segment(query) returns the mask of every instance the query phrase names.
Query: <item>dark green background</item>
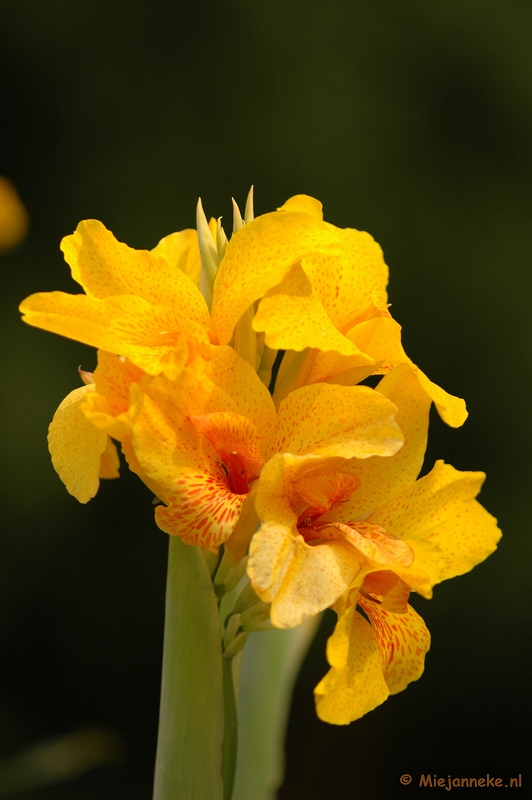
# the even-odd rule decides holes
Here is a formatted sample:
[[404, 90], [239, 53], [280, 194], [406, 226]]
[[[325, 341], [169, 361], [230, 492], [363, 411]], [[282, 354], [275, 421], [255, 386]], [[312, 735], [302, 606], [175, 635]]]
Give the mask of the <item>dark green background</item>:
[[[470, 574], [436, 588], [432, 602], [416, 602], [434, 637], [423, 679], [347, 729], [328, 726], [316, 720], [311, 690], [325, 671], [324, 629], [298, 682], [288, 737], [287, 774], [281, 800], [372, 800], [421, 795], [418, 774], [523, 776], [529, 783], [530, 657], [530, 416], [531, 364], [532, 4], [526, 0], [173, 0], [0, 0], [1, 129], [0, 172], [15, 182], [32, 218], [29, 238], [18, 250], [2, 257], [1, 456], [2, 527], [0, 570], [0, 754], [6, 756], [39, 739], [95, 723], [119, 732], [127, 752], [119, 766], [94, 771], [70, 784], [24, 795], [29, 800], [141, 800], [150, 797], [157, 715], [167, 537], [154, 526], [150, 492], [126, 471], [120, 481], [105, 482], [95, 500], [83, 507], [67, 494], [50, 464], [46, 446], [47, 425], [61, 399], [78, 384], [77, 367], [94, 368], [93, 350], [19, 323], [17, 305], [29, 292], [58, 289], [76, 291], [58, 244], [83, 218], [96, 217], [131, 247], [152, 247], [169, 232], [193, 226], [196, 199], [201, 194], [208, 215], [223, 215], [229, 229], [231, 194], [243, 205], [249, 185], [254, 182], [257, 214], [272, 210], [294, 193], [308, 193], [322, 200], [328, 221], [370, 231], [382, 246], [391, 271], [390, 292], [395, 318], [403, 324], [405, 349], [432, 379], [467, 400], [471, 418], [456, 432], [433, 419], [427, 464], [442, 457], [460, 469], [486, 470], [489, 478], [480, 498], [506, 533], [497, 554]], [[415, 777], [410, 787], [400, 787], [399, 776], [407, 771]]]

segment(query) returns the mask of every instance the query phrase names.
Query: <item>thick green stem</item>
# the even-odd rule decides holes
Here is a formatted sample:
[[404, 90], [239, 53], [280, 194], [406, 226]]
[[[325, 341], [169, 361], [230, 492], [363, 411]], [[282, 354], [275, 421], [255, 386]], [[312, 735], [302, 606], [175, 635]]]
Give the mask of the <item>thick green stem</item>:
[[208, 568], [200, 548], [184, 544], [178, 537], [170, 537], [166, 603], [160, 714], [153, 799], [158, 800], [223, 800], [222, 755], [224, 732], [224, 701], [222, 655], [217, 602]]
[[251, 634], [244, 650], [240, 684], [238, 722], [239, 730], [239, 744], [236, 777], [233, 800], [273, 800], [282, 782], [284, 773], [284, 742], [292, 692], [300, 667], [321, 620], [320, 614], [293, 630], [274, 630]]

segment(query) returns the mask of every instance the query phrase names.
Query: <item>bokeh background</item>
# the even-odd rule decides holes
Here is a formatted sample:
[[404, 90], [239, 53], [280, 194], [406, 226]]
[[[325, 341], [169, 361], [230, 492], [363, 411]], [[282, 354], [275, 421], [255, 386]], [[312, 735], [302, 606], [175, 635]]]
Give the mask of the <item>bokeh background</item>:
[[[58, 244], [83, 218], [96, 217], [131, 247], [151, 248], [167, 233], [195, 225], [195, 203], [200, 194], [208, 215], [223, 215], [230, 230], [231, 195], [242, 205], [253, 182], [257, 214], [272, 210], [293, 194], [308, 193], [322, 200], [327, 221], [370, 231], [382, 247], [391, 270], [390, 293], [395, 318], [403, 324], [405, 349], [433, 380], [467, 400], [471, 418], [458, 432], [432, 420], [426, 468], [442, 457], [459, 469], [485, 470], [489, 476], [480, 499], [505, 530], [499, 551], [472, 573], [436, 588], [434, 600], [416, 602], [434, 637], [422, 679], [350, 727], [334, 728], [316, 720], [311, 689], [325, 673], [324, 644], [334, 622], [328, 616], [298, 681], [288, 733], [286, 779], [279, 800], [373, 800], [424, 794], [417, 786], [420, 773], [530, 778], [530, 531], [531, 369], [530, 298], [532, 286], [532, 4], [524, 0], [87, 0], [2, 0], [0, 7], [0, 173], [14, 181], [31, 217], [30, 235], [18, 249], [1, 257], [1, 476], [0, 643], [0, 757], [7, 758], [40, 741], [97, 726], [111, 741], [110, 763], [67, 783], [17, 794], [28, 800], [141, 800], [150, 797], [156, 734], [167, 540], [154, 524], [150, 492], [125, 470], [120, 481], [104, 482], [96, 499], [83, 507], [67, 494], [48, 461], [46, 428], [60, 400], [78, 384], [77, 367], [95, 367], [92, 349], [25, 326], [18, 320], [17, 303], [35, 290], [76, 291]], [[399, 785], [403, 772], [414, 776], [411, 786]]]

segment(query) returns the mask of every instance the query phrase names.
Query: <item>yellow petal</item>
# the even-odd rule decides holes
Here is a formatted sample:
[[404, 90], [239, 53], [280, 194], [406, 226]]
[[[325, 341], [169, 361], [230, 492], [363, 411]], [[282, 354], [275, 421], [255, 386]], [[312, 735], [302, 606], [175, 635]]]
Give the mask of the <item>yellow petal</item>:
[[260, 304], [259, 309], [253, 321], [254, 330], [265, 333], [265, 342], [271, 349], [287, 349], [302, 351], [307, 347], [316, 348], [322, 351], [335, 351], [346, 356], [357, 355], [357, 365], [372, 364], [371, 359], [366, 356], [334, 326], [311, 283], [300, 265], [296, 264], [279, 284], [266, 293]]
[[373, 455], [390, 456], [397, 452], [403, 443], [403, 436], [394, 418], [397, 410], [394, 404], [374, 390], [361, 386], [348, 387], [325, 384], [314, 384], [294, 391], [280, 404], [274, 433], [269, 446], [269, 453], [286, 452], [312, 458], [338, 456], [345, 458], [367, 458]]
[[26, 235], [28, 228], [29, 221], [27, 212], [18, 195], [13, 185], [6, 179], [0, 176], [0, 251], [8, 250], [19, 244]]
[[334, 724], [347, 724], [369, 712], [386, 700], [390, 693], [383, 676], [382, 661], [377, 638], [372, 628], [356, 610], [355, 591], [344, 612], [340, 615], [334, 631], [327, 643], [327, 659], [331, 668], [314, 690], [317, 714], [321, 720]]
[[201, 326], [168, 306], [152, 306], [140, 297], [132, 295], [112, 296], [100, 299], [84, 295], [71, 295], [61, 292], [31, 294], [20, 306], [26, 323], [129, 358], [138, 366], [150, 374], [157, 374], [163, 371], [172, 378], [177, 378], [186, 356], [184, 345], [187, 341], [193, 346], [208, 342], [207, 334]]
[[409, 606], [406, 614], [393, 614], [385, 610], [377, 603], [360, 596], [358, 601], [368, 616], [377, 636], [382, 659], [383, 673], [391, 695], [397, 693], [405, 689], [408, 684], [420, 677], [424, 669], [424, 658], [430, 646], [430, 635], [421, 617]]
[[107, 450], [108, 436], [92, 424], [84, 415], [81, 406], [88, 394], [94, 391], [94, 383], [74, 390], [60, 404], [49, 427], [48, 442], [53, 464], [69, 493], [82, 503], [88, 502], [98, 492], [102, 453]]
[[152, 254], [165, 258], [172, 268], [180, 269], [184, 274], [188, 276], [195, 286], [198, 287], [201, 267], [200, 256], [198, 241], [198, 235], [196, 229], [185, 229], [185, 230], [168, 235], [161, 240], [156, 247], [151, 250]]
[[153, 305], [167, 305], [206, 328], [209, 326], [209, 313], [204, 299], [189, 277], [164, 256], [145, 250], [136, 250], [116, 240], [112, 233], [98, 220], [84, 220], [78, 226], [75, 233], [62, 239], [61, 248], [71, 268], [73, 277], [90, 295], [99, 298], [125, 294], [137, 295]]
[[272, 603], [270, 616], [272, 624], [280, 628], [293, 628], [303, 623], [308, 617], [313, 616], [334, 603], [353, 582], [361, 567], [363, 561], [353, 549], [340, 540], [314, 546], [307, 545], [302, 537], [283, 526], [265, 523], [254, 535], [250, 547], [250, 554], [247, 569], [253, 588], [261, 599]]
[[494, 551], [501, 534], [493, 517], [474, 499], [478, 493], [485, 477], [481, 472], [460, 472], [438, 460], [431, 473], [405, 489], [376, 511], [370, 518], [371, 522], [381, 525], [398, 537], [407, 539], [410, 543], [423, 540], [440, 549], [445, 563], [442, 579], [467, 572]]
[[342, 333], [346, 333], [356, 320], [367, 308], [377, 292], [386, 304], [386, 287], [388, 280], [388, 268], [384, 261], [382, 250], [370, 234], [353, 229], [340, 229], [330, 225], [329, 227], [341, 238], [341, 248], [339, 252], [314, 254], [303, 259], [302, 265], [334, 326]]
[[83, 412], [91, 422], [114, 438], [122, 441], [131, 434], [131, 425], [128, 414], [131, 384], [140, 381], [144, 373], [129, 361], [107, 352], [100, 350], [98, 354], [98, 366], [94, 373], [95, 391], [89, 394], [82, 406]]
[[290, 198], [281, 207], [277, 209], [278, 211], [297, 212], [306, 213], [321, 221], [323, 219], [322, 206], [321, 202], [307, 195], [297, 195]]
[[115, 444], [110, 437], [108, 437], [106, 448], [101, 456], [99, 477], [103, 479], [114, 479], [119, 477], [119, 471], [120, 461]]
[[309, 254], [334, 249], [339, 245], [339, 236], [313, 215], [297, 211], [281, 211], [260, 216], [245, 226], [233, 236], [228, 244], [226, 253], [215, 280], [212, 311], [213, 326], [219, 342], [224, 344], [229, 342], [236, 324], [244, 312], [271, 288], [281, 282], [293, 265]]
[[464, 401], [449, 394], [428, 379], [426, 375], [408, 358], [401, 344], [401, 328], [396, 321], [388, 317], [383, 316], [358, 324], [346, 336], [363, 352], [376, 362], [380, 362], [377, 372], [384, 374], [400, 364], [407, 363], [411, 365], [416, 373], [421, 384], [428, 395], [435, 404], [438, 411], [443, 420], [452, 427], [458, 427], [463, 424], [467, 417], [467, 413]]
[[[388, 398], [398, 409], [396, 420], [405, 437], [405, 445], [394, 455], [384, 459], [377, 457], [364, 460], [353, 460], [344, 468], [360, 480], [360, 487], [346, 501], [342, 509], [343, 519], [347, 521], [368, 513], [384, 503], [398, 491], [414, 482], [422, 466], [426, 447], [429, 417], [430, 399], [420, 384], [417, 375], [408, 364], [403, 364], [384, 377], [378, 385], [378, 392]], [[325, 519], [335, 519], [328, 514]]]

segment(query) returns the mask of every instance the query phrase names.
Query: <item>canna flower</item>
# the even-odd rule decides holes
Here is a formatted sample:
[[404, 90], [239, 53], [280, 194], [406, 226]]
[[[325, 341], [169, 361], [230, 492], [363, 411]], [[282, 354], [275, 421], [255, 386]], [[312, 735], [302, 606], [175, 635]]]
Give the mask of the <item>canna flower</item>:
[[[156, 520], [159, 527], [191, 544], [197, 544], [214, 551], [232, 535], [247, 497], [251, 503], [268, 465], [276, 462], [277, 453], [307, 471], [327, 461], [392, 455], [402, 446], [403, 437], [394, 419], [396, 408], [389, 400], [368, 387], [343, 387], [324, 384], [306, 387], [290, 394], [276, 412], [271, 396], [250, 365], [228, 347], [212, 346], [210, 359], [199, 359], [183, 369], [176, 383], [161, 375], [135, 385], [130, 410], [133, 450], [142, 471], [158, 489], [157, 495], [165, 504], [156, 510]], [[248, 532], [248, 541], [253, 531], [254, 525]]]

